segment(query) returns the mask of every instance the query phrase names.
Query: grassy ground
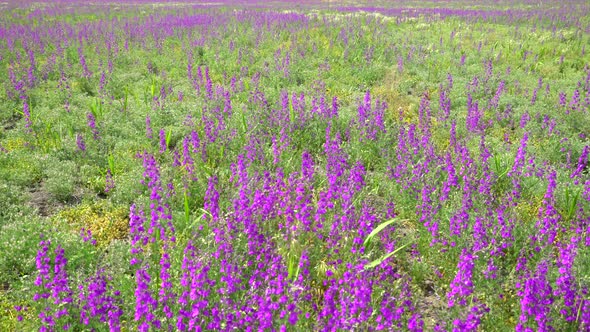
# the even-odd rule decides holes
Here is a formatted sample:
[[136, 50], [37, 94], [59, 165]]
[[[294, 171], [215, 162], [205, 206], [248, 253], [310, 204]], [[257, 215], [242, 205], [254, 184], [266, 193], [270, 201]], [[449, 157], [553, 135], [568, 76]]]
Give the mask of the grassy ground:
[[[589, 130], [588, 5], [572, 3], [558, 7], [520, 2], [509, 17], [505, 5], [485, 6], [456, 1], [434, 11], [435, 5], [398, 2], [358, 9], [361, 4], [321, 5], [286, 11], [288, 7], [156, 5], [25, 5], [0, 11], [6, 41], [0, 42], [0, 109], [0, 330], [29, 330], [53, 324], [60, 328], [109, 330], [108, 313], [127, 331], [145, 324], [180, 327], [184, 311], [195, 312], [194, 305], [204, 302], [195, 324], [207, 329], [285, 328], [289, 330], [380, 329], [508, 330], [520, 327], [588, 330], [588, 239], [590, 187], [587, 155]], [[153, 319], [141, 312], [151, 296], [156, 300]], [[104, 289], [91, 297], [84, 285], [98, 285], [104, 276]], [[58, 248], [63, 248], [68, 266], [61, 268]], [[144, 230], [135, 224], [145, 214]], [[44, 322], [39, 313], [56, 318]]]

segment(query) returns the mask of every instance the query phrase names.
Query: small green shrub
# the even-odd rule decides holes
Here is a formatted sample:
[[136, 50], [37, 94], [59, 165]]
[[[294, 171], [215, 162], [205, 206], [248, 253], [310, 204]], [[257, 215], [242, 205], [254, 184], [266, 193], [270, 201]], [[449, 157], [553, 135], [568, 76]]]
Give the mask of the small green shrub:
[[62, 162], [47, 163], [46, 175], [47, 177], [44, 183], [44, 188], [56, 201], [63, 202], [68, 202], [73, 198], [76, 187], [77, 171], [77, 165], [72, 161], [60, 161]]
[[74, 207], [65, 209], [56, 214], [53, 218], [54, 222], [65, 221], [66, 225], [75, 233], [80, 231], [83, 228], [91, 232], [99, 247], [105, 246], [115, 239], [123, 239], [127, 237], [129, 224], [128, 219], [128, 209], [121, 207], [115, 207], [103, 201], [91, 203], [83, 203]]

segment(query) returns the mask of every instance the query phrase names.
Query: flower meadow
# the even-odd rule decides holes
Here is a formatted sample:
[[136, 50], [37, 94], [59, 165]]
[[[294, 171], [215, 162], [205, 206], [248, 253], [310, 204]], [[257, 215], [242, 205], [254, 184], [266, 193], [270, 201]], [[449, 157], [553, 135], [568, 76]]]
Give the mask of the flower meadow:
[[511, 331], [590, 331], [590, 5], [585, 1], [540, 2], [511, 0], [486, 4], [478, 1], [285, 2], [81, 1], [34, 2], [29, 0], [0, 2], [0, 326], [1, 331]]

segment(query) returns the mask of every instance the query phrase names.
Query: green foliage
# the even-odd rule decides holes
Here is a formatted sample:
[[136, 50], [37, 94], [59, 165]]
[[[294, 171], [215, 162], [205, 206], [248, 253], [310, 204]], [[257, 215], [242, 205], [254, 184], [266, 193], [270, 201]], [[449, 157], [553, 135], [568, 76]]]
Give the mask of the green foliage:
[[129, 209], [122, 207], [114, 207], [107, 203], [102, 201], [90, 203], [83, 203], [74, 207], [65, 209], [56, 214], [53, 218], [54, 222], [65, 222], [68, 228], [76, 231], [83, 229], [90, 231], [94, 239], [96, 239], [98, 247], [108, 246], [111, 241], [118, 239], [127, 239], [129, 223], [128, 218]]
[[33, 275], [36, 270], [34, 257], [36, 253], [39, 240], [39, 235], [45, 228], [42, 222], [37, 218], [29, 216], [22, 218], [15, 218], [9, 222], [4, 224], [0, 224], [0, 252], [5, 253], [10, 253], [10, 255], [0, 255], [0, 284], [2, 289], [7, 288], [13, 283], [23, 277]]
[[10, 220], [17, 218], [23, 218], [24, 215], [31, 212], [26, 203], [26, 198], [22, 194], [19, 187], [11, 184], [0, 182], [0, 197], [2, 197], [2, 200], [0, 200], [0, 225], [1, 225]]
[[[127, 40], [127, 31], [116, 36], [117, 52], [101, 50], [102, 39], [79, 42], [73, 38], [53, 67], [46, 66], [56, 46], [47, 44], [44, 52], [36, 52], [38, 81], [26, 90], [32, 110], [33, 132], [26, 132], [22, 101], [16, 96], [0, 100], [0, 330], [35, 330], [37, 313], [29, 313], [30, 325], [16, 325], [13, 306], [32, 296], [29, 286], [34, 274], [40, 232], [66, 246], [72, 280], [78, 283], [101, 267], [121, 285], [127, 313], [134, 310], [134, 270], [129, 264], [129, 205], [149, 204], [140, 153], [154, 153], [161, 170], [163, 190], [172, 197], [166, 200], [178, 237], [178, 246], [172, 250], [173, 277], [178, 280], [183, 246], [191, 238], [202, 250], [203, 260], [213, 260], [210, 276], [219, 283], [219, 262], [210, 258], [217, 246], [209, 221], [212, 215], [203, 209], [208, 178], [218, 176], [221, 214], [229, 212], [238, 194], [230, 180], [238, 155], [255, 155], [248, 171], [253, 178], [281, 172], [286, 178], [301, 170], [301, 153], [310, 152], [315, 164], [311, 205], [317, 209], [321, 191], [327, 189], [325, 148], [326, 128], [340, 135], [349, 165], [360, 161], [366, 170], [365, 187], [354, 196], [354, 209], [370, 208], [378, 220], [363, 242], [363, 253], [352, 252], [355, 229], [339, 240], [339, 253], [310, 231], [287, 236], [280, 229], [284, 216], [261, 221], [261, 232], [274, 241], [289, 280], [298, 280], [302, 253], [309, 254], [311, 277], [309, 288], [315, 306], [321, 308], [329, 271], [340, 278], [345, 268], [333, 268], [332, 261], [359, 262], [372, 272], [386, 265], [409, 277], [409, 284], [432, 329], [435, 321], [449, 321], [465, 313], [449, 310], [443, 300], [456, 273], [461, 248], [473, 246], [473, 239], [449, 235], [450, 220], [463, 204], [464, 180], [453, 187], [447, 200], [440, 202], [440, 186], [447, 177], [442, 159], [427, 165], [429, 172], [407, 186], [391, 176], [392, 168], [403, 162], [396, 156], [400, 129], [421, 125], [420, 99], [430, 99], [430, 132], [435, 154], [444, 155], [450, 147], [450, 121], [439, 121], [438, 95], [452, 74], [455, 87], [447, 89], [451, 103], [450, 118], [456, 121], [456, 137], [476, 161], [480, 156], [480, 138], [482, 134], [490, 154], [487, 164], [478, 164], [475, 178], [480, 179], [488, 166], [492, 197], [509, 198], [515, 179], [510, 174], [523, 133], [531, 133], [525, 162], [560, 170], [555, 201], [563, 224], [582, 219], [589, 207], [583, 196], [583, 183], [574, 183], [564, 165], [575, 165], [589, 137], [590, 119], [584, 111], [569, 112], [557, 104], [560, 92], [567, 92], [568, 104], [589, 61], [588, 36], [579, 29], [560, 21], [512, 22], [504, 18], [488, 19], [457, 17], [400, 19], [372, 13], [346, 14], [319, 9], [306, 15], [304, 20], [277, 25], [269, 18], [261, 28], [240, 10], [177, 6], [116, 7], [103, 12], [58, 13], [47, 22], [66, 22], [77, 28], [81, 22], [116, 22], [129, 18], [142, 22], [161, 15], [212, 14], [224, 18], [223, 26], [196, 26], [190, 33], [178, 28], [171, 34], [136, 36]], [[506, 207], [505, 218], [517, 222], [510, 245], [496, 258], [498, 279], [481, 277], [491, 257], [487, 247], [475, 259], [475, 296], [492, 309], [484, 318], [482, 330], [512, 330], [521, 311], [514, 287], [518, 277], [514, 267], [520, 254], [528, 250], [548, 185], [544, 176], [528, 175], [521, 178], [522, 199]], [[387, 132], [379, 132], [377, 141], [363, 140], [358, 130], [358, 106], [366, 91], [388, 104], [384, 118]], [[323, 98], [329, 105], [333, 96], [338, 98], [339, 118], [301, 118], [291, 99], [293, 93], [306, 95], [306, 113]], [[442, 232], [436, 244], [420, 218], [421, 187], [424, 183], [437, 189], [430, 194]], [[195, 87], [197, 69], [208, 69], [214, 93], [231, 91], [231, 114], [210, 116], [226, 106], [222, 97], [206, 98], [205, 86]], [[8, 24], [17, 23], [40, 27], [43, 23], [28, 9], [10, 8], [0, 15]], [[203, 150], [193, 154], [193, 174], [183, 165], [170, 166], [185, 161], [183, 141], [194, 130], [200, 137]], [[467, 129], [467, 92], [479, 104], [485, 129], [476, 133]], [[472, 233], [476, 216], [490, 212], [486, 194], [475, 193], [464, 232]], [[581, 286], [589, 286], [589, 251], [580, 244], [575, 271]], [[0, 81], [9, 82], [8, 66], [15, 66], [26, 77], [26, 62], [0, 46], [0, 54], [10, 65], [0, 67]], [[282, 91], [289, 93], [288, 125], [274, 123]], [[270, 136], [280, 140], [283, 130], [289, 138], [276, 162]], [[214, 142], [207, 134], [203, 118], [211, 116], [213, 126], [224, 124]], [[246, 234], [237, 234], [232, 243], [237, 254], [248, 252]], [[77, 46], [82, 46], [92, 77], [83, 77]], [[496, 108], [487, 105], [501, 82], [507, 83]], [[80, 242], [80, 229], [91, 230], [98, 246]], [[148, 247], [153, 276], [162, 248]], [[552, 87], [540, 90], [535, 104], [530, 97], [540, 77]], [[326, 215], [326, 230], [342, 213], [338, 206]], [[86, 114], [94, 114], [100, 137], [94, 139]], [[388, 202], [394, 202], [396, 218], [384, 221]], [[192, 53], [193, 82], [187, 78], [188, 52]], [[410, 167], [417, 167], [426, 157], [414, 152]], [[164, 129], [166, 152], [160, 153], [159, 130]], [[479, 10], [505, 8], [502, 4], [478, 4]], [[375, 308], [386, 290], [379, 289], [372, 296]], [[151, 119], [152, 138], [147, 138], [146, 115]], [[111, 172], [114, 187], [107, 191], [107, 169]], [[544, 117], [555, 121], [555, 129], [549, 133]], [[531, 267], [540, 259], [548, 250], [533, 255]], [[484, 77], [488, 60], [493, 66], [491, 77]], [[104, 89], [100, 89], [100, 73], [107, 72]], [[16, 49], [22, 59], [27, 50], [17, 43]], [[79, 149], [76, 138], [84, 138], [86, 150]], [[290, 54], [289, 70], [279, 68]], [[531, 117], [526, 125], [518, 123], [525, 113]], [[391, 294], [396, 295], [403, 286], [394, 283]], [[7, 83], [0, 90], [4, 97], [12, 85]], [[303, 330], [318, 329], [310, 323], [303, 323]], [[395, 249], [389, 253], [382, 248], [395, 243]], [[454, 160], [457, 171], [464, 172], [459, 160]], [[588, 18], [581, 18], [580, 26], [588, 25]], [[435, 6], [414, 2], [411, 6]], [[526, 4], [514, 5], [530, 11]], [[453, 9], [462, 4], [447, 3]], [[589, 178], [586, 169], [580, 179]], [[234, 297], [247, 296], [241, 290]], [[133, 317], [126, 317], [129, 329]], [[265, 9], [281, 15], [281, 10]], [[114, 71], [106, 69], [110, 60]]]
[[43, 187], [52, 198], [58, 202], [70, 202], [74, 197], [77, 181], [78, 167], [74, 161], [67, 160], [63, 161], [52, 160], [47, 162], [45, 172], [46, 179], [44, 180]]
[[384, 255], [381, 257], [365, 265], [365, 269], [371, 269], [377, 267], [390, 257], [394, 255], [398, 252], [403, 249], [409, 245], [409, 243], [407, 243], [397, 248], [393, 251]]
[[380, 224], [369, 233], [365, 239], [363, 245], [366, 248], [372, 241], [374, 237], [391, 224], [395, 222], [397, 220], [394, 218], [389, 220], [388, 220]]
[[0, 154], [0, 178], [2, 180], [20, 187], [25, 187], [32, 186], [40, 182], [43, 176], [43, 167], [44, 165], [42, 156], [31, 156], [29, 152], [21, 148], [20, 149], [7, 154]]

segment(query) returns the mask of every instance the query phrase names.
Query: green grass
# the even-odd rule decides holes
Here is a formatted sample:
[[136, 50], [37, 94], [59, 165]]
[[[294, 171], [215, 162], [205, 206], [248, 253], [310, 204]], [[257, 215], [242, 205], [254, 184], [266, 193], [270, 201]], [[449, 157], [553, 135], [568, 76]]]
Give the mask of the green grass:
[[[248, 168], [249, 174], [282, 171], [286, 178], [301, 169], [301, 153], [310, 152], [317, 166], [311, 202], [318, 205], [318, 192], [326, 189], [324, 145], [327, 127], [345, 138], [342, 147], [352, 165], [359, 160], [367, 171], [366, 186], [354, 196], [353, 205], [359, 212], [366, 202], [383, 221], [387, 202], [396, 202], [395, 232], [387, 238], [397, 244], [389, 257], [381, 240], [370, 244], [361, 258], [379, 265], [381, 257], [409, 279], [410, 287], [421, 305], [432, 299], [431, 288], [443, 301], [456, 272], [459, 254], [473, 239], [448, 235], [449, 221], [463, 203], [461, 187], [454, 189], [448, 200], [440, 204], [436, 217], [440, 220], [441, 238], [457, 244], [451, 247], [431, 243], [431, 234], [419, 220], [417, 207], [423, 182], [439, 187], [447, 176], [442, 165], [430, 165], [429, 172], [410, 189], [390, 178], [388, 166], [399, 163], [395, 154], [400, 128], [419, 123], [420, 98], [428, 94], [434, 118], [441, 84], [446, 85], [449, 73], [453, 78], [451, 118], [457, 121], [457, 134], [471, 153], [471, 158], [478, 161], [480, 136], [465, 129], [468, 84], [477, 76], [481, 83], [470, 92], [483, 111], [483, 120], [494, 120], [484, 133], [491, 157], [487, 164], [496, 176], [490, 192], [502, 198], [513, 189], [509, 176], [522, 134], [530, 132], [527, 156], [558, 169], [557, 208], [568, 226], [576, 219], [579, 208], [586, 217], [589, 203], [581, 199], [584, 184], [573, 184], [564, 165], [569, 161], [575, 165], [584, 146], [588, 145], [589, 118], [585, 112], [566, 116], [557, 105], [560, 91], [568, 94], [568, 104], [578, 82], [586, 77], [584, 68], [590, 61], [589, 36], [570, 26], [560, 26], [554, 31], [538, 28], [532, 31], [532, 23], [482, 20], [474, 22], [458, 17], [429, 21], [424, 18], [401, 22], [368, 14], [345, 16], [322, 10], [306, 16], [306, 20], [257, 26], [250, 19], [238, 20], [230, 8], [203, 10], [172, 7], [162, 10], [148, 5], [112, 11], [83, 9], [80, 15], [66, 13], [53, 17], [47, 24], [37, 20], [26, 23], [24, 16], [31, 8], [14, 9], [0, 14], [7, 24], [19, 23], [38, 28], [58, 20], [74, 26], [104, 20], [191, 13], [211, 15], [220, 21], [194, 28], [192, 36], [183, 31], [162, 38], [160, 48], [152, 37], [133, 39], [125, 50], [123, 29], [116, 30], [119, 54], [113, 57], [106, 52], [101, 34], [83, 47], [92, 78], [83, 77], [75, 37], [45, 79], [26, 92], [31, 106], [32, 132], [26, 132], [22, 100], [0, 98], [0, 144], [7, 152], [0, 152], [0, 265], [0, 330], [16, 330], [38, 325], [37, 313], [27, 312], [24, 325], [17, 325], [13, 305], [33, 305], [31, 287], [40, 232], [66, 247], [72, 279], [83, 282], [98, 266], [121, 278], [126, 308], [132, 311], [133, 271], [128, 265], [128, 216], [130, 204], [148, 204], [150, 192], [140, 182], [143, 177], [142, 161], [136, 154], [144, 152], [154, 153], [161, 168], [164, 193], [172, 183], [175, 191], [167, 201], [179, 234], [172, 264], [179, 274], [183, 246], [198, 227], [204, 257], [210, 258], [216, 247], [202, 210], [209, 177], [218, 175], [221, 211], [226, 214], [239, 193], [230, 182], [232, 164], [253, 144], [259, 159]], [[501, 279], [474, 278], [477, 288], [474, 296], [492, 308], [482, 321], [482, 330], [513, 329], [520, 313], [518, 298], [514, 290], [516, 258], [528, 245], [547, 186], [546, 180], [535, 177], [523, 179], [522, 198], [504, 212], [519, 224], [506, 254], [495, 261]], [[188, 49], [192, 52], [194, 77], [199, 66], [207, 67], [213, 86], [228, 90], [233, 76], [236, 88], [231, 93], [232, 114], [222, 118], [226, 128], [215, 141], [207, 144], [205, 158], [194, 158], [194, 175], [172, 165], [174, 153], [159, 153], [159, 129], [165, 129], [167, 150], [182, 153], [183, 139], [195, 129], [202, 141], [208, 140], [202, 118], [225, 106], [222, 100], [210, 101], [197, 92], [187, 77]], [[314, 294], [319, 302], [330, 259], [357, 262], [360, 258], [352, 252], [354, 232], [341, 241], [338, 254], [309, 232], [283, 242], [279, 229], [281, 216], [264, 221], [266, 235], [273, 233], [291, 279], [297, 279], [300, 254], [308, 249]], [[339, 100], [339, 117], [328, 121], [315, 117], [299, 129], [290, 129], [290, 143], [275, 165], [270, 136], [280, 137], [282, 128], [272, 125], [282, 91], [287, 91], [293, 113], [292, 93], [305, 93], [308, 111], [313, 98], [324, 98], [329, 107], [334, 96]], [[352, 123], [366, 91], [388, 104], [385, 116], [387, 130], [375, 141], [363, 141]], [[431, 122], [434, 151], [442, 156], [449, 147], [449, 123]], [[507, 84], [497, 108], [512, 109], [511, 118], [496, 122], [494, 110], [485, 107], [502, 80]], [[425, 322], [429, 329], [435, 320], [450, 322], [464, 314], [463, 308], [449, 311], [445, 306], [429, 310]], [[468, 226], [472, 228], [475, 217], [487, 214], [486, 194], [475, 193]], [[576, 267], [580, 283], [586, 286], [588, 248], [580, 246]], [[0, 67], [0, 80], [9, 83], [8, 63], [17, 62], [15, 54], [3, 48], [0, 54], [7, 65]], [[80, 228], [90, 229], [99, 243], [96, 248], [82, 242], [78, 236]], [[542, 126], [543, 115], [555, 118], [558, 134], [550, 135]], [[48, 45], [45, 55], [36, 51], [38, 77], [54, 48]], [[87, 122], [87, 114], [94, 113], [100, 138], [95, 140]], [[540, 77], [551, 87], [539, 89], [536, 103], [531, 106], [531, 94]], [[110, 59], [114, 68], [101, 92], [99, 80]], [[234, 238], [236, 251], [247, 252], [247, 237]], [[475, 271], [487, 269], [488, 252], [477, 259]], [[112, 171], [115, 189], [105, 192], [107, 169]], [[485, 61], [491, 60], [494, 74], [485, 81]], [[149, 113], [154, 138], [146, 138], [146, 117]], [[288, 53], [290, 57], [289, 75], [279, 69]], [[326, 215], [328, 230], [333, 217], [344, 212], [337, 208]], [[20, 66], [27, 67], [26, 54], [19, 42]], [[158, 105], [162, 87], [174, 90]], [[518, 123], [525, 112], [532, 118], [523, 129]], [[77, 149], [76, 135], [83, 137], [87, 151]], [[425, 159], [423, 150], [410, 160], [417, 165]], [[61, 67], [69, 89], [60, 83]], [[398, 57], [403, 57], [403, 70], [398, 72]], [[551, 256], [548, 248], [534, 257]], [[157, 260], [159, 249], [154, 248], [150, 259]], [[255, 93], [263, 93], [265, 101], [255, 99]], [[437, 202], [440, 188], [430, 195]], [[560, 322], [555, 328], [573, 328]], [[420, 259], [411, 255], [412, 244]], [[477, 176], [484, 174], [478, 163]], [[458, 64], [465, 53], [465, 65]], [[560, 236], [573, 235], [570, 229]], [[344, 264], [335, 274], [343, 274]]]

